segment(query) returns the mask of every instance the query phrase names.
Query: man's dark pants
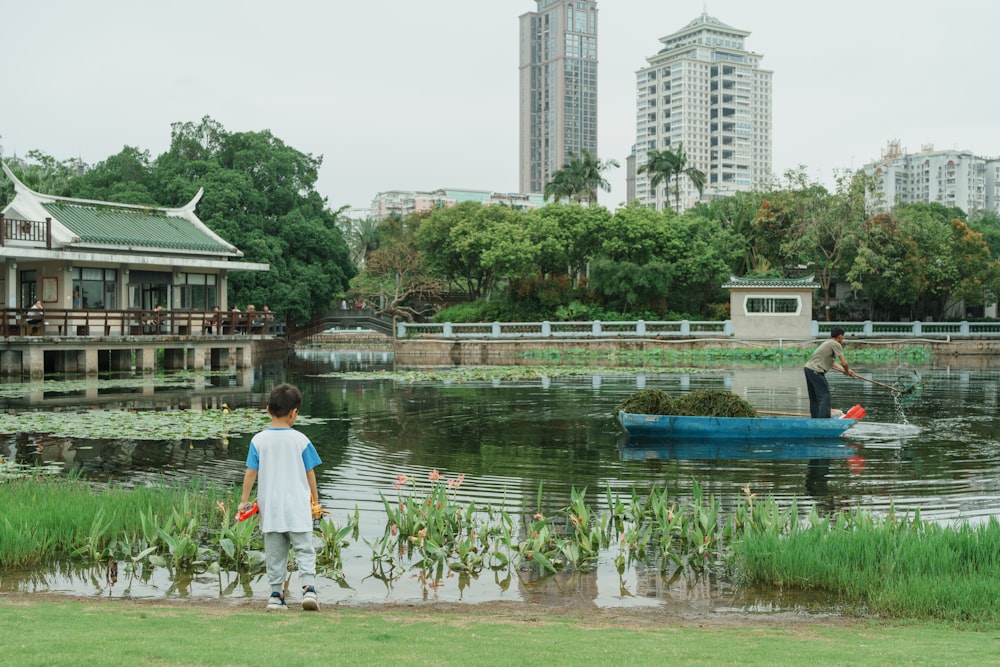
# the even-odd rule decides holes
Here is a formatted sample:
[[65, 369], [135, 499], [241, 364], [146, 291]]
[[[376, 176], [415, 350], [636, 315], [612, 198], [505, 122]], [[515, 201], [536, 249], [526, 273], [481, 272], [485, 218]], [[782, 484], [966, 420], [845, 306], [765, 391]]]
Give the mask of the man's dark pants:
[[831, 397], [828, 382], [824, 374], [805, 368], [805, 374], [810, 404], [810, 416], [813, 418], [829, 418], [831, 411]]

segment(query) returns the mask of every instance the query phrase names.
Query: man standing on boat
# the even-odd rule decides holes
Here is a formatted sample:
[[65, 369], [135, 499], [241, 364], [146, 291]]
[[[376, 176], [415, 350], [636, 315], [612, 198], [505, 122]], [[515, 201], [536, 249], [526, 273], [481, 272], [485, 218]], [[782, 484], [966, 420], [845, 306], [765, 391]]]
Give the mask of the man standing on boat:
[[807, 362], [804, 369], [810, 403], [810, 417], [815, 418], [831, 418], [831, 398], [828, 381], [825, 376], [835, 365], [835, 361], [839, 359], [840, 365], [838, 369], [848, 376], [853, 375], [845, 358], [843, 348], [844, 329], [838, 326], [832, 329], [828, 340], [819, 345]]

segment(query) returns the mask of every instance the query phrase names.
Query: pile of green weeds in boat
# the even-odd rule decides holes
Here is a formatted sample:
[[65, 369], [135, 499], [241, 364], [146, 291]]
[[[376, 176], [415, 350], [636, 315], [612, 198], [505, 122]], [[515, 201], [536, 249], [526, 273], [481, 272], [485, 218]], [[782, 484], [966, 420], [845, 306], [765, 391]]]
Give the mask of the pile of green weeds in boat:
[[615, 408], [613, 415], [617, 415], [619, 411], [635, 414], [720, 417], [757, 417], [757, 411], [753, 406], [743, 399], [728, 391], [707, 389], [691, 391], [679, 397], [673, 397], [661, 390], [647, 389], [635, 392]]

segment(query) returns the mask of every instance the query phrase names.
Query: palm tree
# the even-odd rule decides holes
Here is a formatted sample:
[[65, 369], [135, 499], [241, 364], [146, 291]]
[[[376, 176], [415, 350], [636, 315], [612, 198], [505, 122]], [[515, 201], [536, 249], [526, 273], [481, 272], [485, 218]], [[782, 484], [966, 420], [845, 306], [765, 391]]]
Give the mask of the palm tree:
[[687, 176], [698, 191], [699, 196], [702, 194], [706, 180], [705, 174], [696, 168], [687, 166], [687, 157], [684, 151], [682, 142], [678, 142], [676, 151], [665, 149], [661, 151], [654, 150], [648, 152], [646, 164], [639, 167], [639, 173], [647, 173], [651, 175], [650, 186], [655, 191], [659, 184], [665, 181], [669, 193], [671, 179], [674, 181], [674, 190], [676, 211], [680, 214], [680, 182], [681, 176]]
[[544, 195], [546, 199], [552, 195], [557, 203], [561, 197], [569, 197], [581, 203], [585, 200], [589, 203], [597, 203], [597, 190], [610, 191], [611, 187], [609, 183], [603, 176], [603, 172], [610, 168], [617, 168], [620, 164], [614, 159], [603, 161], [591, 155], [585, 148], [582, 152], [582, 157], [577, 157], [574, 153], [569, 153], [569, 160], [563, 168], [553, 173], [551, 181], [546, 184]]
[[562, 197], [579, 200], [579, 194], [581, 186], [577, 181], [576, 175], [569, 170], [569, 164], [567, 166], [553, 173], [552, 178], [545, 186], [544, 191], [544, 199], [546, 200], [552, 197], [557, 204]]
[[597, 189], [607, 192], [611, 190], [610, 184], [603, 176], [603, 172], [610, 168], [616, 168], [620, 166], [617, 160], [611, 159], [603, 161], [590, 154], [588, 150], [583, 150], [580, 161], [580, 171], [588, 202], [597, 203]]

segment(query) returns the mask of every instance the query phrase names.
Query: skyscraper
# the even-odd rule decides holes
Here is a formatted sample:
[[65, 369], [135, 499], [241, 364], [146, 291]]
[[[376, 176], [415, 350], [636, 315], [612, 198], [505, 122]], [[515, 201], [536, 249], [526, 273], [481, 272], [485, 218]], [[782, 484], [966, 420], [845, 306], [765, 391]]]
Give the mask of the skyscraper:
[[523, 193], [542, 193], [553, 173], [565, 165], [570, 154], [581, 156], [584, 149], [597, 159], [597, 9], [595, 0], [536, 0], [538, 10], [520, 16], [520, 127], [519, 190]]
[[[648, 162], [648, 152], [653, 150], [678, 152], [681, 145], [687, 157], [687, 167], [694, 167], [706, 175], [703, 198], [719, 197], [766, 186], [772, 179], [772, 72], [760, 68], [761, 55], [745, 50], [745, 38], [751, 33], [733, 28], [704, 13], [679, 31], [661, 39], [662, 49], [647, 59], [648, 66], [637, 71], [636, 170]], [[636, 199], [659, 209], [674, 205], [674, 182], [660, 184], [654, 191], [650, 186], [651, 176], [640, 172], [636, 177]], [[682, 175], [680, 179], [680, 208], [686, 208], [698, 201], [698, 193], [691, 180]]]

